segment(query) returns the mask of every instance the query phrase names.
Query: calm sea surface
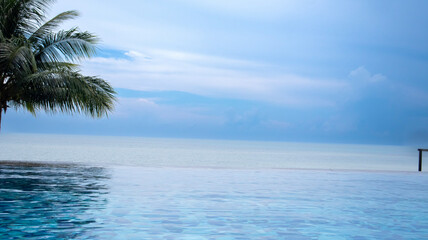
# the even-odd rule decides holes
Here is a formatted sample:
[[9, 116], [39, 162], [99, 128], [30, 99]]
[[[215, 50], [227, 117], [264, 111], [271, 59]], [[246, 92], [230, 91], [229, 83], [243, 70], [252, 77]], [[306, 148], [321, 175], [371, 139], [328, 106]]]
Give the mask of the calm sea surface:
[[[172, 167], [211, 168], [254, 168], [258, 169], [273, 168], [339, 169], [380, 170], [413, 171], [417, 169], [418, 153], [416, 148], [395, 146], [359, 145], [325, 144], [292, 143], [276, 142], [236, 141], [174, 139], [148, 138], [110, 137], [51, 135], [16, 135], [0, 135], [0, 160], [56, 162], [79, 163], [103, 166], [117, 165], [122, 166]], [[426, 164], [428, 168], [428, 160]]]
[[417, 172], [417, 150], [409, 147], [229, 141], [70, 136], [54, 135], [6, 135], [0, 135], [0, 239], [358, 239], [428, 239], [428, 174]]

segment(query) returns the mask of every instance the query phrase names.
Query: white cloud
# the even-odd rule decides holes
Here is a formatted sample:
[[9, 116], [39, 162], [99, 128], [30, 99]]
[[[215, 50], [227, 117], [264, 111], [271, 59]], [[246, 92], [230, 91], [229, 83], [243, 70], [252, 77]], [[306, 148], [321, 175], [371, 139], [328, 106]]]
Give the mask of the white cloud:
[[153, 106], [157, 105], [153, 99], [141, 98], [137, 98], [137, 101], [144, 104]]
[[129, 51], [125, 53], [125, 55], [130, 57], [133, 58], [141, 58], [145, 60], [148, 60], [146, 61], [153, 59], [150, 56], [146, 55], [143, 54], [137, 51]]
[[355, 101], [360, 99], [369, 95], [379, 95], [379, 91], [385, 92], [387, 87], [391, 86], [391, 81], [388, 81], [387, 77], [380, 73], [373, 74], [369, 71], [363, 66], [361, 66], [351, 71], [348, 75], [348, 79], [347, 80], [348, 84], [344, 92], [346, 93], [344, 96], [345, 101]]
[[113, 116], [117, 118], [127, 119], [132, 118], [136, 121], [143, 119], [143, 121], [156, 122], [156, 124], [182, 123], [185, 124], [201, 122], [213, 125], [220, 125], [225, 122], [225, 118], [222, 116], [218, 116], [211, 114], [207, 114], [206, 109], [192, 107], [188, 107], [160, 104], [155, 102], [159, 99], [145, 98], [119, 98], [118, 103]]
[[379, 73], [377, 74], [371, 74], [365, 67], [361, 66], [356, 69], [351, 71], [349, 75], [350, 78], [355, 80], [364, 82], [373, 83], [384, 81], [387, 79], [385, 76]]
[[94, 58], [84, 64], [85, 73], [92, 75], [98, 75], [109, 81], [116, 87], [138, 90], [166, 90], [183, 91], [207, 96], [232, 98], [264, 101], [290, 105], [300, 105], [329, 106], [334, 105], [335, 95], [346, 85], [343, 81], [327, 79], [314, 79], [293, 74], [285, 73], [271, 66], [249, 61], [183, 52], [153, 49], [143, 52], [129, 51], [125, 54], [132, 59], [114, 58]]

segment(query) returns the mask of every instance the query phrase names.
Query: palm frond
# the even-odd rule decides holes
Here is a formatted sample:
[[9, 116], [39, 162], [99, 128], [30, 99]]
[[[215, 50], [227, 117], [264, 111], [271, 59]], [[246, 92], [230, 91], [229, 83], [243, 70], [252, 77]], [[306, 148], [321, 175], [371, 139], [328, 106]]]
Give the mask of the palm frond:
[[0, 46], [0, 63], [2, 72], [10, 72], [16, 75], [25, 75], [36, 71], [37, 67], [36, 61], [34, 57], [33, 53], [29, 46], [24, 44], [8, 43], [2, 43]]
[[36, 42], [42, 40], [45, 36], [49, 34], [63, 22], [67, 20], [72, 19], [78, 16], [79, 15], [77, 11], [67, 11], [62, 13], [61, 13], [56, 16], [42, 25], [29, 37], [29, 41], [32, 42]]
[[60, 31], [57, 33], [50, 33], [41, 41], [40, 45], [36, 48], [35, 55], [37, 59], [43, 62], [53, 62], [57, 61], [61, 62], [68, 61], [74, 61], [79, 60], [93, 56], [95, 54], [96, 50], [95, 44], [98, 42], [98, 38], [92, 34], [88, 32], [79, 32], [76, 27], [72, 29], [65, 31]]
[[4, 36], [8, 38], [22, 34], [27, 36], [36, 30], [43, 22], [45, 18], [46, 12], [49, 6], [54, 0], [2, 0], [0, 10], [2, 14], [0, 18], [1, 25], [1, 30]]
[[67, 62], [39, 62], [41, 61], [37, 62], [37, 69], [39, 69], [41, 71], [56, 69], [61, 69], [74, 70], [78, 70], [79, 66], [78, 64]]
[[97, 37], [88, 32], [82, 32], [75, 28], [55, 32], [51, 32], [64, 21], [78, 16], [77, 11], [68, 11], [60, 14], [48, 21], [44, 21], [48, 6], [55, 0], [0, 0], [0, 109], [5, 111], [10, 106], [26, 109], [33, 114], [40, 110], [53, 113], [57, 112], [78, 113], [84, 113], [93, 117], [101, 117], [107, 115], [114, 107], [116, 93], [110, 84], [100, 78], [91, 76], [84, 76], [78, 70], [78, 65], [73, 62], [93, 56], [96, 50]]
[[100, 78], [84, 76], [77, 72], [64, 69], [63, 70], [47, 71], [38, 72], [29, 76], [20, 83], [19, 89], [21, 89], [15, 102], [29, 111], [34, 112], [38, 110], [42, 110], [54, 113], [58, 112], [83, 113], [93, 117], [101, 117], [106, 115], [114, 109], [115, 95], [115, 91], [109, 84]]

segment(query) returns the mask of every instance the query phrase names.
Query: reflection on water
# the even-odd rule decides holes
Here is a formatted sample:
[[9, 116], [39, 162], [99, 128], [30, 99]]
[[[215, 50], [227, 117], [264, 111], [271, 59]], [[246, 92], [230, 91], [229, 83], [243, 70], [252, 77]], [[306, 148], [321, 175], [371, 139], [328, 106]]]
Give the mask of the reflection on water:
[[203, 239], [227, 239], [231, 240], [256, 239], [274, 240], [283, 239], [428, 239], [428, 190], [428, 175], [423, 173], [391, 172], [377, 172], [261, 169], [148, 168], [119, 166], [102, 168], [78, 165], [0, 162], [0, 239], [152, 239], [156, 240]]
[[106, 200], [105, 195], [108, 191], [105, 181], [108, 177], [106, 170], [98, 167], [89, 167], [78, 165], [32, 163], [24, 162], [8, 162], [0, 161], [0, 237], [7, 239], [13, 238], [20, 239], [25, 238], [63, 239], [78, 238], [83, 236], [88, 237], [95, 226], [95, 213], [104, 207]]

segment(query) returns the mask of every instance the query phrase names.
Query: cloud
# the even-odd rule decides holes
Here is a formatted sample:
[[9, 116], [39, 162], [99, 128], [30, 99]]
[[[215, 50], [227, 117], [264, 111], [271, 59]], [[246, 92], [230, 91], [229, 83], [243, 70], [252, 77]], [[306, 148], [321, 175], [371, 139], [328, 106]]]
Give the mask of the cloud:
[[152, 59], [153, 58], [147, 55], [145, 55], [137, 51], [129, 51], [124, 53], [125, 55], [130, 57], [133, 58], [138, 58], [143, 59], [148, 61]]
[[359, 81], [369, 83], [375, 83], [384, 81], [387, 79], [386, 76], [383, 75], [379, 73], [377, 74], [371, 74], [365, 67], [361, 66], [356, 69], [351, 71], [349, 75], [349, 78]]
[[391, 83], [386, 76], [380, 73], [373, 74], [369, 71], [363, 66], [361, 66], [349, 72], [347, 79], [347, 85], [345, 90], [344, 88], [344, 93], [343, 97], [344, 101], [349, 102], [353, 102], [358, 101], [371, 96], [377, 96], [383, 98], [387, 96], [386, 92], [391, 92]]
[[146, 98], [118, 98], [118, 105], [113, 115], [114, 118], [125, 119], [132, 119], [132, 122], [138, 121], [154, 123], [158, 125], [163, 124], [172, 124], [177, 125], [182, 124], [186, 124], [186, 125], [200, 122], [201, 123], [209, 125], [219, 125], [225, 121], [223, 117], [217, 116], [200, 107], [192, 107], [169, 104], [157, 103], [158, 101], [162, 103], [162, 99]]
[[161, 49], [149, 49], [143, 52], [137, 51], [129, 51], [124, 54], [130, 58], [107, 58], [99, 57], [91, 59], [83, 64], [86, 73], [92, 75], [99, 75], [112, 83], [114, 87], [138, 90], [173, 91], [182, 91], [212, 97], [241, 99], [261, 101], [296, 106], [332, 106], [339, 96], [337, 92], [345, 86], [344, 81], [331, 79], [316, 79], [285, 72], [276, 66], [250, 61], [178, 51], [172, 51]]
[[[403, 127], [409, 118], [426, 117], [428, 101], [426, 71], [427, 48], [425, 42], [427, 31], [423, 23], [427, 22], [426, 3], [421, 8], [421, 2], [407, 3], [363, 1], [263, 0], [190, 0], [152, 1], [130, 0], [124, 1], [104, 0], [100, 6], [100, 1], [74, 0], [62, 0], [53, 5], [53, 14], [72, 9], [78, 9], [82, 14], [80, 18], [66, 23], [63, 28], [78, 26], [83, 30], [96, 33], [103, 41], [101, 48], [117, 50], [82, 63], [84, 73], [91, 75], [98, 75], [112, 83], [116, 88], [155, 91], [151, 94], [133, 98], [121, 98], [116, 111], [108, 123], [117, 121], [118, 131], [132, 123], [134, 128], [142, 128], [141, 132], [163, 130], [165, 125], [177, 123], [170, 131], [195, 124], [206, 122], [206, 127], [193, 132], [200, 134], [201, 130], [221, 132], [211, 126], [227, 125], [222, 136], [227, 136], [240, 126], [242, 137], [254, 134], [250, 131], [260, 124], [259, 134], [270, 137], [278, 133], [281, 140], [285, 135], [282, 131], [294, 132], [296, 139], [311, 138], [313, 131], [331, 136], [352, 132], [349, 139], [355, 139], [360, 132], [371, 142], [378, 132], [390, 131], [401, 137]], [[158, 91], [180, 91], [204, 96], [210, 100], [201, 103], [203, 98], [182, 100], [175, 96], [167, 99], [157, 95]], [[428, 121], [424, 118], [416, 125], [425, 130]], [[16, 124], [16, 130], [33, 124]], [[184, 133], [193, 131], [190, 126]]]

